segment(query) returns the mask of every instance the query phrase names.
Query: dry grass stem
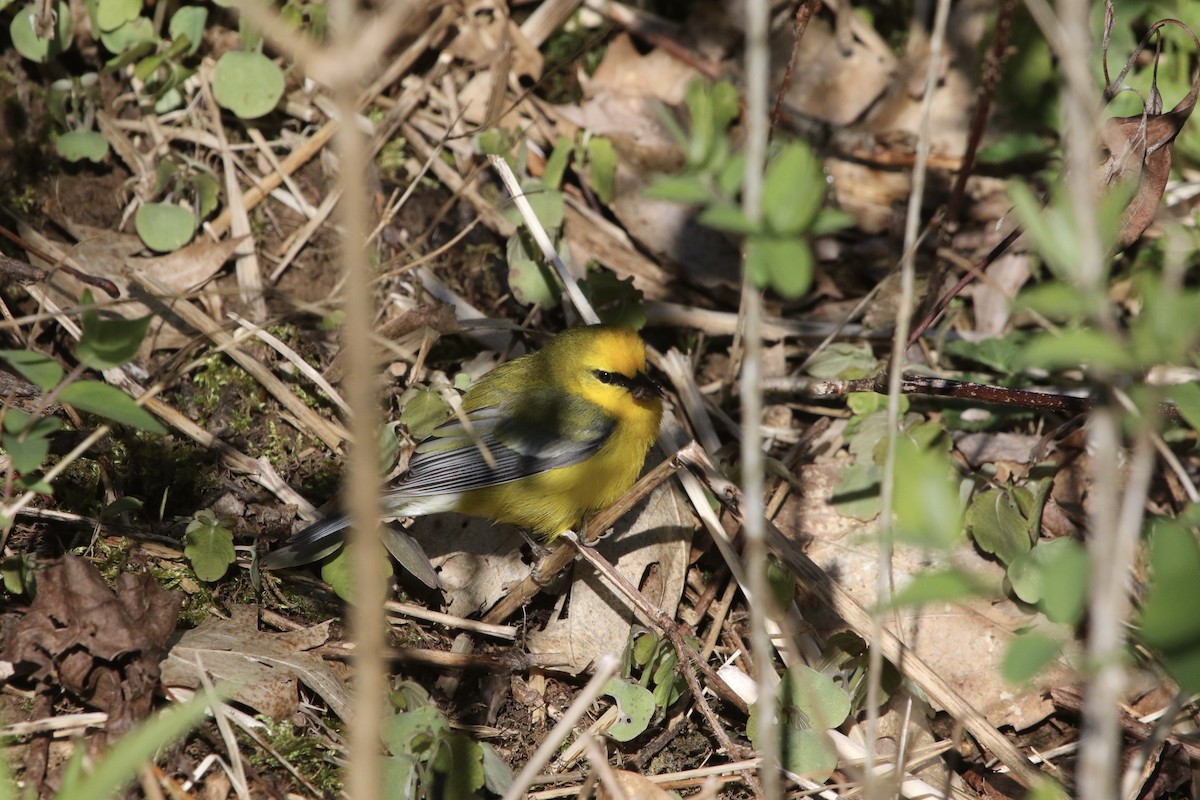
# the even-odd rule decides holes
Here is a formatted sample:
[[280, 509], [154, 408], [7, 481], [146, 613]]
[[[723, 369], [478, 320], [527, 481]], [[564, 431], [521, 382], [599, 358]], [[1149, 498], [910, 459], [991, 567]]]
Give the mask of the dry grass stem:
[[512, 641], [517, 638], [518, 630], [515, 626], [489, 624], [476, 620], [467, 619], [435, 611], [408, 603], [389, 601], [384, 604], [386, 610], [402, 617], [422, 620], [484, 636]]
[[241, 301], [248, 306], [252, 317], [259, 322], [267, 317], [262, 274], [255, 249], [252, 245], [252, 230], [247, 209], [242, 202], [242, 196], [237, 179], [237, 172], [221, 118], [219, 108], [212, 96], [211, 83], [211, 69], [202, 69], [201, 74], [201, 87], [208, 108], [212, 109], [211, 124], [220, 145], [218, 152], [223, 164], [223, 177], [227, 201], [226, 210], [229, 214], [229, 231], [236, 238], [247, 237], [238, 247], [236, 270]]
[[138, 278], [163, 298], [163, 304], [188, 324], [208, 337], [212, 342], [220, 347], [240, 366], [253, 377], [285, 408], [304, 423], [305, 428], [320, 439], [332, 450], [338, 450], [344, 441], [349, 440], [349, 433], [339, 424], [325, 419], [308, 406], [259, 359], [235, 346], [232, 335], [186, 299], [177, 298], [153, 276], [143, 271], [138, 271]]
[[[331, 141], [339, 126], [336, 121], [329, 121], [316, 131], [313, 135], [296, 146], [281, 163], [277, 171], [263, 177], [259, 185], [251, 186], [243, 193], [239, 193], [239, 206], [246, 212], [251, 211], [270, 195], [272, 191], [282, 184], [282, 175], [293, 173], [305, 164]], [[207, 223], [205, 227], [214, 237], [219, 238], [231, 230], [235, 212], [227, 205], [211, 223]]]

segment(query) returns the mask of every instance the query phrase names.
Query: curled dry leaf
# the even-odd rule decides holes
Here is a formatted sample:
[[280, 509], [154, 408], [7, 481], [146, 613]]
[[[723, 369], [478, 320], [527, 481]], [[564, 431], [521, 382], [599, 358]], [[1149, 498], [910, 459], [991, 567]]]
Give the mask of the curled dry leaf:
[[542, 78], [543, 56], [537, 47], [533, 46], [508, 15], [507, 10], [503, 5], [485, 0], [468, 4], [468, 13], [464, 17], [458, 34], [446, 49], [448, 53], [468, 63], [478, 65], [489, 65], [495, 61], [498, 55], [508, 50], [512, 51], [512, 62], [509, 74], [514, 77], [535, 82]]
[[468, 616], [489, 608], [507, 593], [508, 589], [527, 575], [530, 567], [522, 560], [522, 538], [518, 530], [510, 526], [497, 525], [487, 520], [466, 517], [451, 513], [434, 515], [417, 519], [408, 531], [421, 545], [438, 571], [438, 576], [448, 602], [447, 613], [456, 616]]
[[121, 573], [114, 593], [91, 561], [66, 555], [39, 575], [37, 595], [32, 605], [8, 635], [1, 657], [41, 686], [43, 693], [61, 688], [89, 706], [108, 712], [107, 734], [117, 737], [149, 714], [160, 677], [159, 663], [165, 642], [174, 630], [182, 602], [181, 593], [166, 591], [147, 574]]
[[[165, 318], [151, 327], [146, 346], [153, 349], [178, 347], [190, 340], [189, 327], [172, 315], [168, 307], [150, 298], [138, 288], [132, 277], [141, 269], [178, 294], [195, 291], [216, 274], [247, 237], [229, 237], [217, 243], [203, 238], [178, 251], [154, 258], [140, 258], [132, 255], [144, 249], [136, 236], [63, 223], [80, 242], [73, 246], [49, 239], [27, 225], [21, 224], [19, 230], [22, 237], [56, 263], [47, 262], [37, 253], [29, 252], [31, 264], [52, 272], [51, 279], [43, 284], [29, 286], [29, 291], [52, 312], [77, 306], [86, 284], [101, 280], [113, 284], [124, 298], [134, 297], [147, 302], [129, 301], [114, 304], [111, 309], [129, 320], [155, 313]], [[85, 281], [58, 266], [68, 257], [73, 264], [87, 265], [90, 280]]]
[[[1117, 247], [1123, 249], [1139, 239], [1152, 222], [1169, 179], [1174, 141], [1193, 111], [1200, 89], [1200, 67], [1193, 72], [1192, 89], [1170, 112], [1162, 113], [1162, 100], [1154, 83], [1151, 88], [1149, 105], [1142, 114], [1108, 120], [1100, 133], [1101, 145], [1105, 152], [1105, 159], [1100, 168], [1102, 181], [1106, 186], [1137, 180], [1137, 189], [1124, 214]], [[1123, 79], [1152, 37], [1165, 25], [1177, 25], [1190, 35], [1200, 56], [1200, 42], [1190, 28], [1175, 20], [1166, 19], [1155, 23], [1143, 38], [1122, 71], [1106, 90], [1106, 96], [1112, 98], [1120, 89]]]
[[622, 795], [614, 795], [603, 781], [597, 789], [597, 800], [615, 800], [620, 797], [641, 800], [669, 800], [672, 796], [649, 779], [638, 773], [625, 770], [613, 770], [613, 777]]

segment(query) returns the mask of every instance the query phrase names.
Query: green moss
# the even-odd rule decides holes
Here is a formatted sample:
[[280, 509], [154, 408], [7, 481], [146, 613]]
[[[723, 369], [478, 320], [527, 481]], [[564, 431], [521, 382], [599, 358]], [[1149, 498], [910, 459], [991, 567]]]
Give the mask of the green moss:
[[12, 210], [16, 217], [26, 217], [36, 208], [37, 190], [33, 185], [16, 183], [12, 184], [5, 182], [0, 197], [0, 204]]
[[195, 392], [192, 399], [200, 415], [198, 422], [203, 426], [218, 412], [228, 415], [227, 425], [233, 431], [244, 433], [251, 429], [254, 418], [266, 405], [260, 398], [260, 385], [251, 375], [218, 352], [205, 358], [203, 365], [193, 374], [192, 382]]
[[118, 576], [124, 571], [129, 561], [131, 550], [124, 539], [111, 540], [104, 537], [99, 537], [92, 551], [95, 565], [106, 582], [111, 585], [115, 583]]
[[[339, 796], [342, 788], [341, 772], [332, 759], [332, 749], [326, 746], [322, 737], [311, 734], [297, 734], [294, 726], [287, 721], [277, 723], [259, 716], [264, 725], [260, 735], [277, 753], [303, 775], [327, 797]], [[279, 761], [275, 756], [265, 751], [239, 731], [239, 736], [243, 744], [242, 751], [249, 754], [249, 762], [258, 769], [280, 769]]]
[[383, 146], [376, 160], [377, 165], [382, 176], [394, 182], [401, 182], [404, 162], [409, 156], [409, 150], [407, 140], [401, 136], [390, 140]]

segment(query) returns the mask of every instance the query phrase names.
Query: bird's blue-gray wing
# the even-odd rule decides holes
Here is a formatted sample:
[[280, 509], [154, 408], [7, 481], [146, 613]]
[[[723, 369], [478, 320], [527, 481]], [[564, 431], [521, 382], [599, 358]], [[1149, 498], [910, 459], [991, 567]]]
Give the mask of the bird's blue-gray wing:
[[[605, 444], [617, 421], [591, 402], [559, 392], [523, 393], [520, 405], [510, 402], [469, 411], [470, 430], [455, 417], [437, 428], [430, 438], [421, 443], [409, 464], [409, 471], [394, 488], [383, 496], [388, 514], [412, 516], [450, 510], [460, 493], [514, 481], [554, 469], [575, 465], [594, 455]], [[350, 523], [348, 516], [340, 515], [321, 520], [293, 535], [283, 547], [266, 555], [261, 563], [272, 570], [316, 561], [340, 547], [341, 533]], [[485, 459], [480, 450], [481, 445], [491, 453], [492, 463]]]
[[[587, 400], [558, 392], [544, 392], [541, 397], [524, 395], [520, 408], [508, 404], [477, 409], [467, 414], [471, 429], [455, 418], [437, 428], [431, 437], [420, 445], [410, 463], [408, 473], [388, 496], [397, 498], [426, 496], [450, 492], [455, 493], [507, 483], [554, 469], [575, 465], [594, 455], [605, 443], [615, 427], [615, 419]], [[492, 464], [482, 454], [481, 446], [491, 454]]]

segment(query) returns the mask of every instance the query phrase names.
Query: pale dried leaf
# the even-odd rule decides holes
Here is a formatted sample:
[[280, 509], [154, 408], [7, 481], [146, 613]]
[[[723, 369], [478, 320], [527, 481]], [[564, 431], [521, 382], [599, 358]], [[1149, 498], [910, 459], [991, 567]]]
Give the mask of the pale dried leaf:
[[[784, 101], [796, 111], [838, 125], [848, 125], [858, 120], [889, 89], [898, 68], [897, 59], [885, 50], [870, 47], [858, 39], [847, 37], [846, 49], [835, 34], [827, 18], [819, 16], [811, 20], [804, 34], [798, 64]], [[781, 26], [771, 42], [773, 52], [779, 56], [771, 60], [775, 67], [773, 82], [776, 87], [782, 83], [784, 69], [790, 56], [793, 39], [792, 26]]]
[[[1010, 725], [1022, 731], [1046, 718], [1054, 710], [1037, 685], [1023, 689], [1010, 685], [1001, 676], [1000, 663], [1015, 632], [1038, 621], [1037, 615], [1026, 613], [1011, 601], [979, 598], [963, 602], [900, 610], [901, 638], [932, 668], [994, 725]], [[804, 489], [801, 499], [789, 498], [776, 522], [786, 534], [799, 538], [803, 530], [807, 554], [867, 608], [875, 605], [878, 562], [877, 528], [839, 515], [830, 500], [845, 459], [824, 458], [801, 469], [799, 477]], [[999, 586], [1002, 579], [1002, 566], [984, 558], [966, 541], [946, 564], [931, 564], [928, 555], [898, 545], [891, 564], [897, 591], [903, 588], [912, 576], [939, 567], [956, 566]], [[1057, 661], [1041, 677], [1041, 686], [1070, 685], [1076, 675], [1067, 665]], [[808, 619], [824, 635], [840, 630], [843, 623], [831, 617], [818, 602]], [[884, 619], [891, 629], [894, 616], [889, 614]]]
[[588, 98], [608, 93], [632, 97], [643, 96], [656, 98], [670, 105], [681, 103], [688, 83], [699, 75], [697, 71], [677, 58], [657, 48], [644, 55], [640, 54], [628, 34], [621, 33], [608, 45], [603, 59], [590, 79], [581, 82]]
[[510, 74], [536, 82], [541, 77], [543, 61], [540, 51], [530, 43], [520, 29], [508, 16], [506, 8], [489, 2], [479, 2], [471, 5], [455, 38], [445, 50], [450, 54], [470, 64], [489, 67], [507, 44], [511, 44], [513, 57]]
[[1007, 332], [1011, 317], [1012, 300], [1029, 279], [1031, 273], [1029, 253], [1006, 253], [994, 261], [987, 271], [987, 281], [977, 283], [973, 288], [975, 328], [971, 333], [985, 339], [999, 337]]
[[283, 719], [296, 711], [298, 703], [297, 679], [323, 698], [333, 711], [344, 720], [349, 720], [351, 705], [344, 678], [337, 665], [309, 651], [329, 640], [329, 622], [295, 632], [268, 633], [257, 630], [257, 612], [253, 607], [233, 606], [230, 620], [209, 618], [196, 628], [183, 633], [162, 664], [163, 686], [195, 689], [201, 685], [198, 668], [202, 667], [215, 682], [235, 686], [233, 699], [276, 719]]
[[522, 548], [526, 542], [517, 529], [509, 525], [499, 525], [487, 520], [447, 513], [418, 518], [408, 531], [421, 545], [436, 568], [449, 605], [446, 612], [454, 616], [470, 616], [492, 606], [507, 593], [508, 588], [528, 575], [530, 567], [522, 558]]
[[47, 261], [31, 251], [28, 255], [32, 264], [54, 272], [52, 277], [42, 285], [30, 288], [51, 311], [77, 307], [87, 286], [69, 272], [53, 269], [66, 258], [89, 274], [112, 282], [120, 291], [123, 301], [112, 305], [111, 310], [130, 320], [156, 313], [160, 316], [152, 326], [143, 349], [142, 357], [152, 349], [175, 349], [192, 340], [188, 327], [171, 315], [166, 308], [154, 301], [154, 308], [130, 298], [138, 295], [139, 289], [131, 277], [134, 269], [148, 268], [157, 278], [181, 293], [196, 288], [217, 273], [243, 239], [227, 238], [221, 242], [198, 241], [174, 253], [156, 258], [136, 258], [129, 254], [144, 249], [139, 244], [135, 250], [133, 238], [126, 234], [100, 231], [81, 225], [70, 226], [81, 239], [75, 246], [50, 239], [22, 222], [19, 227], [20, 236], [55, 261]]
[[619, 800], [623, 797], [627, 800], [670, 800], [671, 795], [643, 775], [625, 770], [614, 770], [613, 774], [618, 787], [623, 795], [615, 796], [609, 792], [607, 786], [603, 781], [599, 785], [597, 791], [597, 800]]
[[129, 260], [133, 270], [147, 272], [172, 291], [182, 293], [193, 291], [214, 276], [248, 237], [228, 237], [219, 241], [202, 238], [177, 251], [153, 258], [134, 258]]

